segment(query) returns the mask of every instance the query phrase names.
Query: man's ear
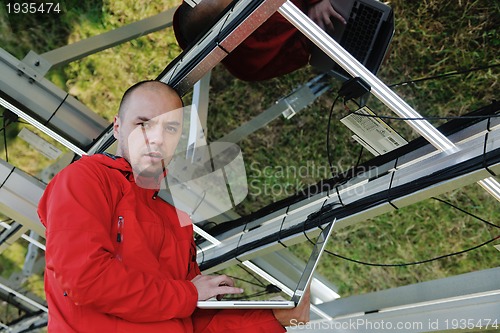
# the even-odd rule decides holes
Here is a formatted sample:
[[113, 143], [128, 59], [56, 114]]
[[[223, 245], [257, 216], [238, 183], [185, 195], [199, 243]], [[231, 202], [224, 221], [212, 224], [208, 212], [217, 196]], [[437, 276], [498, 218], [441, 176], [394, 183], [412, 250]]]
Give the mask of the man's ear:
[[115, 115], [113, 123], [113, 134], [114, 138], [118, 140], [119, 136], [120, 119], [118, 115]]

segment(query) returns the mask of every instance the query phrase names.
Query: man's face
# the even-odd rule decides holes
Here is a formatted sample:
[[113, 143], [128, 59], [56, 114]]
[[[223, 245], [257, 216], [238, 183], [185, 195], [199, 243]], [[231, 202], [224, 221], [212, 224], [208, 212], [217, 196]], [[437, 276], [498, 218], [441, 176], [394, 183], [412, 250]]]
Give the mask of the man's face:
[[181, 135], [182, 129], [182, 102], [176, 94], [162, 87], [158, 89], [151, 89], [139, 87], [129, 97], [120, 117], [115, 117], [114, 134], [118, 142], [117, 154], [128, 160], [132, 167], [135, 175], [140, 175], [144, 177], [158, 177], [164, 170], [172, 158]]

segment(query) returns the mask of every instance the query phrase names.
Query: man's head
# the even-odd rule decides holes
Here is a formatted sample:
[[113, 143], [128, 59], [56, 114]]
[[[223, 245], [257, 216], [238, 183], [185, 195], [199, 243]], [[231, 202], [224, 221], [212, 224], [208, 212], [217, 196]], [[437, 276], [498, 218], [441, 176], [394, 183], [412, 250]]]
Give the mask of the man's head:
[[198, 35], [206, 30], [215, 23], [216, 17], [234, 0], [202, 0], [192, 9], [187, 3], [183, 2], [176, 12], [174, 20], [174, 29], [176, 37], [181, 47], [185, 48], [192, 42], [193, 42]]
[[117, 117], [115, 115], [113, 130], [114, 136], [117, 140], [118, 146], [116, 154], [125, 158], [131, 165], [135, 174], [145, 177], [157, 177], [162, 173], [172, 158], [182, 133], [182, 122], [183, 116], [182, 111], [183, 103], [176, 91], [169, 86], [159, 81], [142, 81], [127, 89], [122, 99]]

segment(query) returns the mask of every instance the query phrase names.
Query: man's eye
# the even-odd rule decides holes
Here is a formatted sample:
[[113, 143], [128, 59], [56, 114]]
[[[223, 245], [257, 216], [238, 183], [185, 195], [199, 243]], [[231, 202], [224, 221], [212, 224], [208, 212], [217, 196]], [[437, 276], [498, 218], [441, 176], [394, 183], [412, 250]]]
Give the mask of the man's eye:
[[166, 129], [167, 132], [172, 133], [176, 133], [178, 131], [178, 127], [172, 126], [167, 126]]
[[150, 124], [147, 122], [141, 122], [137, 124], [143, 128], [149, 128]]

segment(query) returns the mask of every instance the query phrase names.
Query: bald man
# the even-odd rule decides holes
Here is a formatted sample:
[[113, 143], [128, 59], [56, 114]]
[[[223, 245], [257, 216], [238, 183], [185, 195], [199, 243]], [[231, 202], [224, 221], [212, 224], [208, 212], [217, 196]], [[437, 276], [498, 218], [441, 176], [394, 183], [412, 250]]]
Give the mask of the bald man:
[[83, 157], [60, 172], [48, 185], [40, 201], [38, 211], [41, 221], [46, 227], [46, 259], [45, 288], [49, 312], [48, 332], [164, 333], [205, 332], [260, 332], [265, 333], [284, 332], [284, 326], [290, 323], [307, 321], [309, 317], [309, 300], [293, 310], [196, 310], [197, 301], [224, 294], [237, 294], [242, 292], [228, 276], [201, 275], [197, 264], [192, 224], [180, 220], [190, 220], [188, 216], [156, 196], [182, 132], [183, 104], [178, 94], [169, 86], [159, 81], [144, 81], [133, 86], [125, 92], [113, 125], [113, 132], [118, 144], [116, 155], [104, 154]]

